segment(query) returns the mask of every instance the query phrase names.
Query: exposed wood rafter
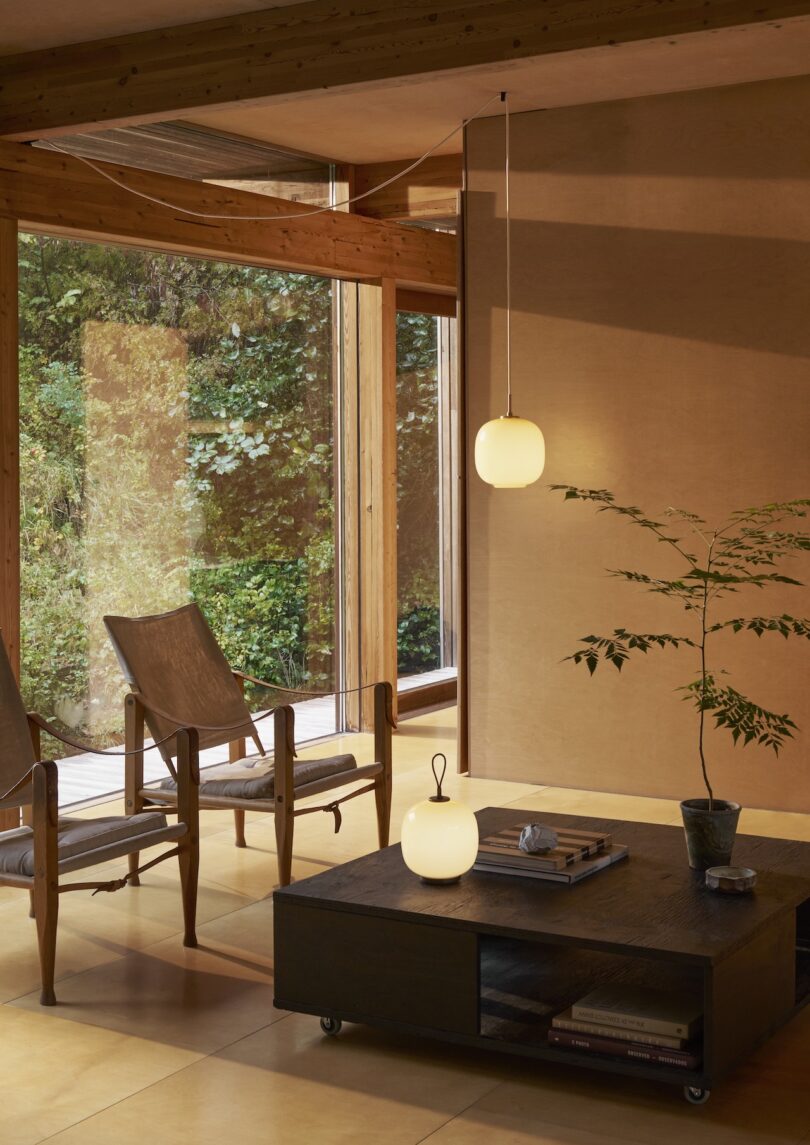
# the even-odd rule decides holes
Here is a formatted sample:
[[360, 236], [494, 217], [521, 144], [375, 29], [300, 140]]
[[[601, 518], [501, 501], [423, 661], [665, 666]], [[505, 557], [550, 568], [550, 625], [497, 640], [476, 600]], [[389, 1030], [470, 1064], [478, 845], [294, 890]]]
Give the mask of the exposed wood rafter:
[[397, 289], [396, 296], [396, 306], [398, 311], [433, 315], [439, 317], [448, 317], [455, 318], [457, 314], [457, 302], [455, 296], [443, 295], [423, 291], [404, 289]]
[[552, 5], [532, 0], [430, 0], [360, 0], [350, 6], [337, 5], [331, 0], [313, 0], [307, 3], [230, 16], [191, 24], [5, 57], [0, 92], [0, 135], [21, 141], [111, 125], [181, 117], [239, 102], [256, 103], [330, 89], [349, 89], [422, 75], [435, 75], [546, 55], [670, 37], [808, 16], [809, 0], [668, 0], [663, 6], [659, 0], [560, 0]]
[[118, 166], [100, 165], [134, 189], [191, 210], [226, 215], [294, 215], [293, 220], [274, 222], [199, 218], [142, 199], [113, 184], [78, 159], [42, 149], [0, 142], [0, 217], [18, 220], [25, 227], [93, 239], [116, 240], [129, 244], [348, 279], [390, 279], [403, 286], [414, 286], [452, 293], [456, 282], [456, 236], [362, 218], [345, 212], [311, 213], [311, 208], [275, 198]]
[[[462, 186], [463, 167], [461, 154], [431, 156], [408, 175], [398, 179], [389, 186], [358, 201], [355, 211], [362, 216], [393, 221], [431, 221], [454, 220], [458, 213], [458, 195]], [[399, 161], [355, 166], [355, 194], [364, 194], [409, 166], [409, 159]]]

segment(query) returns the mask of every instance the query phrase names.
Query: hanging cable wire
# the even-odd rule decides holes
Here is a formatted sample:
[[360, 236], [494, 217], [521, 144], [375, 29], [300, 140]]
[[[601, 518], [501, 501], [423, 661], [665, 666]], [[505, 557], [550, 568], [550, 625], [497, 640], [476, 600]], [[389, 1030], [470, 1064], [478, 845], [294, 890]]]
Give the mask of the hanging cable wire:
[[285, 215], [243, 215], [210, 213], [191, 209], [133, 188], [87, 157], [72, 152], [52, 141], [49, 146], [62, 154], [80, 161], [110, 182], [126, 192], [157, 205], [197, 218], [224, 221], [293, 221], [315, 215], [331, 212], [339, 208], [352, 205], [386, 188], [416, 169], [447, 142], [483, 113], [490, 105], [503, 96], [494, 95], [473, 114], [463, 120], [419, 158], [395, 175], [367, 191], [331, 205]]
[[504, 105], [505, 125], [505, 205], [506, 227], [506, 329], [507, 334], [506, 345], [507, 417], [512, 417], [512, 374], [511, 287], [511, 222], [510, 199], [510, 122], [508, 92], [504, 91], [500, 93], [500, 98]]

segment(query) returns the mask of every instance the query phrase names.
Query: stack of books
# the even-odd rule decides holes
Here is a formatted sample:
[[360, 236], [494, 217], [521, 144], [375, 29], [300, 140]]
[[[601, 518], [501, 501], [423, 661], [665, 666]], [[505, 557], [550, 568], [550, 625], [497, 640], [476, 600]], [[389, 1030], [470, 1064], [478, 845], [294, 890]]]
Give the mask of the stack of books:
[[612, 843], [611, 835], [572, 829], [555, 829], [559, 841], [554, 849], [539, 853], [528, 853], [521, 850], [518, 845], [523, 824], [519, 824], [486, 837], [481, 842], [474, 867], [475, 871], [527, 877], [571, 885], [627, 857], [628, 847]]
[[593, 990], [567, 1010], [553, 1018], [548, 1035], [549, 1044], [593, 1053], [694, 1070], [701, 1065], [700, 1043], [696, 1039], [702, 1024], [702, 1007], [696, 998], [652, 988], [619, 984], [609, 984]]

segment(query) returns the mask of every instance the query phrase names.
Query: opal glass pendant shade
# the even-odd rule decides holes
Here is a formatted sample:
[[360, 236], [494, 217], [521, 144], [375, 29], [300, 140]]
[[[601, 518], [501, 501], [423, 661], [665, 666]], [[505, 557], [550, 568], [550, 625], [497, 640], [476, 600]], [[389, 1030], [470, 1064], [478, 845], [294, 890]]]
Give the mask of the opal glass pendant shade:
[[478, 431], [475, 443], [475, 465], [480, 478], [497, 488], [522, 488], [534, 483], [542, 474], [545, 463], [545, 446], [542, 432], [536, 424], [524, 418], [508, 415], [487, 422]]

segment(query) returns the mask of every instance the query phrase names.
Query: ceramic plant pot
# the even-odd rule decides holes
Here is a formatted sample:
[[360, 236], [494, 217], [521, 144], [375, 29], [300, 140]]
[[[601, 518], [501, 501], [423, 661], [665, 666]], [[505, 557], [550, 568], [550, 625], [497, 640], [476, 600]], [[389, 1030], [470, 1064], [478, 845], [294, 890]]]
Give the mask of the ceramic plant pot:
[[714, 799], [710, 811], [708, 798], [684, 800], [681, 804], [689, 863], [691, 869], [703, 871], [716, 866], [728, 866], [731, 859], [741, 807], [738, 803]]

